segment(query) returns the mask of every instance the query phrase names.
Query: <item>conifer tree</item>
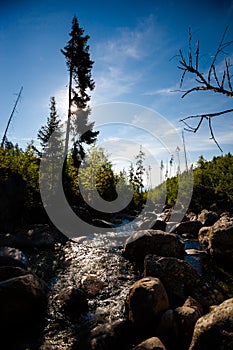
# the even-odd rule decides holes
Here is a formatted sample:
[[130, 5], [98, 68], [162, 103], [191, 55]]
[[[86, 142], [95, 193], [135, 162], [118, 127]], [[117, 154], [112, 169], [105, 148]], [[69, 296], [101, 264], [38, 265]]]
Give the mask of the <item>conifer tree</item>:
[[141, 193], [142, 193], [144, 186], [143, 181], [143, 177], [145, 170], [143, 163], [145, 159], [145, 154], [142, 150], [142, 146], [140, 144], [140, 149], [138, 155], [136, 155], [136, 164], [137, 168], [136, 169], [135, 182], [137, 185], [140, 192]]
[[92, 129], [93, 125], [87, 123], [87, 118], [80, 118], [80, 110], [85, 109], [90, 99], [88, 92], [94, 89], [95, 84], [91, 76], [91, 70], [94, 62], [90, 58], [88, 41], [90, 37], [88, 35], [84, 35], [84, 31], [79, 25], [77, 17], [75, 16], [72, 21], [72, 29], [69, 35], [71, 37], [67, 44], [61, 52], [65, 56], [69, 74], [69, 92], [68, 111], [65, 146], [65, 155], [67, 155], [69, 142], [69, 136], [71, 128], [71, 117], [74, 116], [75, 124], [82, 124], [83, 128], [86, 128], [86, 132], [78, 135], [78, 139], [74, 141], [73, 156], [76, 156], [76, 153], [79, 153], [82, 160], [84, 156], [84, 150], [82, 146], [82, 142], [89, 144], [95, 140], [98, 132], [93, 132]]
[[40, 155], [45, 151], [52, 133], [53, 135], [53, 148], [57, 151], [61, 151], [62, 145], [62, 133], [60, 124], [60, 120], [57, 114], [55, 97], [51, 97], [50, 102], [50, 114], [48, 118], [47, 119], [47, 124], [41, 127], [41, 128], [38, 132], [37, 137], [40, 141], [40, 146], [41, 144], [42, 151]]
[[[48, 193], [52, 189], [55, 193], [57, 184], [60, 179], [59, 171], [59, 167], [60, 161], [63, 155], [63, 134], [60, 123], [60, 120], [57, 114], [55, 97], [51, 97], [50, 102], [50, 114], [47, 120], [47, 124], [41, 127], [41, 128], [38, 132], [37, 136], [40, 141], [41, 151], [39, 151], [32, 145], [33, 150], [36, 150], [42, 160], [46, 166], [46, 172], [41, 175], [41, 180], [43, 177], [43, 183], [47, 185]], [[45, 152], [45, 157], [42, 157]]]

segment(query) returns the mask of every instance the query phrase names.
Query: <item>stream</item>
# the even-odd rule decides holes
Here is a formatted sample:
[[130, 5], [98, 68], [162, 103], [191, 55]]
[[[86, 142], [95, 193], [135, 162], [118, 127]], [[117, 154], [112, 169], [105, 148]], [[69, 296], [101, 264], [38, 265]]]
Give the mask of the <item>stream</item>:
[[[88, 337], [89, 331], [98, 324], [124, 318], [124, 307], [125, 299], [129, 289], [134, 282], [142, 277], [142, 272], [138, 271], [133, 264], [129, 262], [122, 257], [122, 245], [115, 245], [113, 233], [109, 232], [106, 236], [95, 234], [94, 240], [84, 240], [80, 242], [68, 241], [65, 245], [57, 244], [53, 251], [49, 250], [29, 252], [30, 265], [35, 273], [40, 277], [45, 280], [51, 290], [48, 312], [47, 321], [43, 334], [36, 339], [32, 340], [33, 344], [27, 344], [27, 347], [22, 347], [22, 349], [33, 350], [58, 350], [56, 349], [68, 350], [79, 349], [83, 350], [87, 349], [85, 341]], [[60, 309], [58, 298], [59, 292], [67, 287], [76, 287], [81, 288], [87, 291], [88, 297], [89, 312], [85, 317], [81, 317], [78, 322], [72, 322], [64, 317]], [[232, 291], [229, 286], [232, 285], [232, 277], [220, 269], [216, 269], [211, 261], [206, 262], [206, 256], [203, 264], [203, 254], [188, 254], [185, 258], [198, 272], [207, 278], [214, 288], [218, 290], [221, 296], [226, 299], [231, 296]], [[186, 249], [200, 250], [201, 248], [197, 240], [184, 239]], [[121, 234], [125, 237], [129, 236], [130, 232], [122, 232]]]

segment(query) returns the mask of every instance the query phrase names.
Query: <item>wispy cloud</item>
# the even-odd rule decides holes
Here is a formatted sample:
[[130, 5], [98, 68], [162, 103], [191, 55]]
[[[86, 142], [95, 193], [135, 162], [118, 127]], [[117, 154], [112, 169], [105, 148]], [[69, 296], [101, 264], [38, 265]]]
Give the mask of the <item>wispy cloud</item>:
[[[93, 73], [96, 84], [96, 88], [92, 96], [92, 101], [97, 104], [100, 103], [112, 101], [120, 98], [126, 94], [128, 94], [135, 90], [136, 85], [140, 86], [143, 80], [144, 74], [148, 68], [148, 64], [146, 62], [147, 58], [151, 60], [151, 53], [156, 56], [155, 51], [160, 50], [161, 36], [162, 36], [161, 31], [156, 26], [156, 22], [154, 16], [149, 16], [149, 17], [140, 22], [133, 30], [125, 27], [123, 28], [118, 28], [116, 33], [109, 41], [98, 43], [94, 49], [95, 65]], [[153, 65], [155, 62], [149, 63]]]
[[171, 93], [179, 93], [180, 95], [180, 91], [178, 86], [174, 86], [165, 88], [159, 89], [157, 89], [145, 92], [144, 95], [152, 96], [157, 95], [171, 95]]
[[[141, 60], [150, 54], [152, 50], [155, 50], [155, 46], [154, 43], [156, 39], [157, 43], [159, 38], [160, 33], [155, 27], [156, 22], [154, 16], [149, 16], [147, 19], [141, 20], [138, 24], [134, 29], [130, 29], [126, 27], [122, 27], [117, 29], [116, 35], [109, 40], [104, 43], [103, 42], [99, 43], [96, 47], [96, 53], [99, 59], [104, 62], [110, 63], [114, 63], [118, 64], [130, 59], [137, 60]], [[158, 42], [157, 45], [158, 48]]]

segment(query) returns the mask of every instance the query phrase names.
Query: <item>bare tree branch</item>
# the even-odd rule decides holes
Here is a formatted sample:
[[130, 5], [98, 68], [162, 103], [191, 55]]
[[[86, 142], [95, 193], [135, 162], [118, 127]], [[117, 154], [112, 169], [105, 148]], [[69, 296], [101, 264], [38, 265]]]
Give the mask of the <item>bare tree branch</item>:
[[[193, 57], [192, 40], [192, 35], [190, 27], [189, 30], [188, 57], [186, 61], [186, 59], [181, 49], [179, 51], [179, 64], [178, 68], [183, 71], [180, 80], [180, 88], [184, 87], [183, 86], [186, 73], [190, 73], [196, 77], [195, 81], [199, 84], [187, 90], [177, 90], [183, 93], [181, 97], [183, 98], [187, 95], [195, 91], [210, 91], [221, 94], [233, 98], [233, 93], [232, 80], [233, 74], [231, 74], [230, 69], [232, 66], [229, 59], [225, 59], [225, 69], [219, 73], [216, 64], [220, 54], [225, 54], [225, 49], [233, 44], [233, 40], [231, 41], [225, 42], [226, 35], [228, 30], [228, 25], [225, 29], [206, 75], [202, 73], [199, 68], [200, 52], [200, 44], [198, 40], [197, 43], [195, 53], [195, 57]], [[204, 119], [207, 119], [210, 132], [211, 138], [216, 144], [219, 149], [222, 150], [215, 137], [212, 125], [212, 119], [217, 116], [220, 116], [227, 113], [233, 112], [233, 109], [228, 109], [220, 112], [189, 116], [179, 120], [184, 123], [186, 132], [187, 131], [196, 133], [200, 128]], [[191, 126], [188, 122], [189, 119], [197, 119], [198, 121], [195, 127]]]
[[229, 69], [229, 65], [227, 61], [228, 60], [225, 60], [226, 66], [226, 73], [228, 82], [228, 86], [231, 92], [233, 91], [232, 88], [231, 81], [231, 77], [233, 76], [230, 76]]
[[217, 146], [220, 150], [222, 153], [223, 151], [216, 139], [214, 135], [214, 133], [212, 127], [212, 119], [209, 117], [208, 119], [210, 132], [211, 134], [211, 139], [215, 142]]
[[[184, 118], [179, 121], [184, 123], [186, 127], [185, 130], [191, 132], [196, 133], [199, 129], [204, 119], [207, 119], [208, 121], [209, 129], [211, 134], [211, 138], [216, 144], [221, 151], [222, 153], [222, 150], [214, 135], [213, 129], [212, 126], [212, 118], [215, 117], [219, 116], [224, 114], [233, 112], [233, 108], [231, 109], [230, 109], [214, 113], [203, 114], [199, 115], [192, 115]], [[191, 126], [191, 125], [186, 121], [190, 119], [199, 119], [198, 123], [196, 127]]]
[[199, 54], [200, 50], [199, 45], [199, 39], [197, 43], [196, 56], [195, 54], [196, 58], [196, 67], [195, 65], [196, 70], [198, 70], [199, 60]]
[[217, 57], [222, 50], [225, 46], [224, 44], [224, 40], [226, 35], [227, 29], [228, 31], [228, 26], [226, 26], [225, 30], [222, 37], [216, 52], [215, 54], [209, 70], [208, 77], [208, 83], [210, 83], [212, 71], [215, 65], [217, 58]]

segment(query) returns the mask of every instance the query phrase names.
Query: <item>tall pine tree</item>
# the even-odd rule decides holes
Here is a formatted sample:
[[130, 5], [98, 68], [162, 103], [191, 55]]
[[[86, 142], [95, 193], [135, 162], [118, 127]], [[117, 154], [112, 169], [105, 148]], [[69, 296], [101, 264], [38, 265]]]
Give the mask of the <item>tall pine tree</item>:
[[75, 16], [72, 21], [72, 29], [69, 35], [71, 38], [68, 43], [61, 52], [65, 56], [69, 74], [69, 81], [68, 112], [65, 146], [65, 156], [68, 153], [69, 139], [71, 128], [71, 117], [74, 116], [74, 131], [78, 124], [82, 125], [80, 129], [85, 129], [84, 133], [78, 133], [77, 138], [74, 142], [73, 152], [73, 156], [79, 155], [82, 160], [85, 153], [82, 144], [83, 143], [91, 144], [96, 139], [98, 132], [92, 132], [93, 124], [89, 124], [87, 119], [89, 111], [86, 118], [82, 118], [79, 112], [87, 107], [87, 105], [90, 100], [90, 96], [88, 92], [94, 89], [95, 84], [91, 76], [91, 70], [94, 62], [90, 58], [88, 41], [90, 37], [88, 35], [84, 35], [84, 31], [79, 25], [77, 17]]

